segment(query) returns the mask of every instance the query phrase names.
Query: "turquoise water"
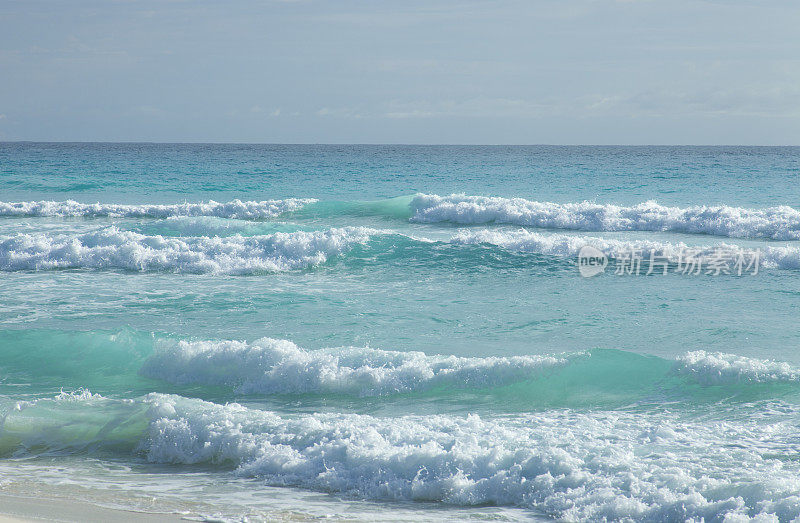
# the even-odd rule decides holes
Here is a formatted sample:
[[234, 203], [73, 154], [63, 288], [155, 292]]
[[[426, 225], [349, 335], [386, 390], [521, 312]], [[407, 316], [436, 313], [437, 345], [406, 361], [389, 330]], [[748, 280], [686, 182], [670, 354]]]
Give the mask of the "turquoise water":
[[[306, 146], [0, 143], [0, 472], [4, 491], [76, 497], [107, 505], [242, 520], [332, 517], [364, 519], [633, 519], [668, 520], [766, 517], [789, 520], [800, 516], [800, 328], [800, 148], [696, 147], [528, 147]], [[668, 274], [580, 276], [576, 256], [583, 245], [598, 246], [614, 266], [629, 248], [669, 258]], [[761, 254], [757, 274], [680, 274], [678, 256], [686, 247], [711, 252], [717, 248]]]

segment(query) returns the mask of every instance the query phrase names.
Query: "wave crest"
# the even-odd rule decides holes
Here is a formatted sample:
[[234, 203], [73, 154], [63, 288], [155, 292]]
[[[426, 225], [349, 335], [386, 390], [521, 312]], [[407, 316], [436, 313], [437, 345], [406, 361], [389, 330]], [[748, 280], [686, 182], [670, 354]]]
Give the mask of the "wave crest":
[[[0, 429], [0, 453], [22, 455], [52, 450], [78, 452], [113, 451], [129, 457], [134, 450], [153, 463], [206, 464], [232, 468], [242, 476], [258, 478], [269, 485], [298, 487], [374, 500], [433, 501], [465, 506], [486, 504], [525, 507], [555, 518], [569, 520], [718, 520], [756, 517], [789, 520], [800, 516], [796, 462], [774, 460], [774, 452], [795, 455], [796, 420], [790, 417], [767, 424], [748, 418], [691, 421], [677, 414], [612, 411], [581, 412], [566, 410], [486, 418], [475, 415], [445, 415], [382, 417], [354, 414], [282, 414], [250, 408], [234, 403], [223, 405], [178, 396], [153, 393], [134, 400], [112, 400], [85, 394], [56, 401], [38, 399], [8, 413]], [[771, 453], [765, 453], [764, 441], [769, 441]]]
[[772, 360], [751, 358], [732, 354], [717, 352], [708, 352], [701, 350], [689, 352], [677, 358], [676, 365], [676, 371], [681, 374], [690, 376], [702, 385], [721, 385], [741, 383], [800, 382], [800, 370], [787, 363]]
[[428, 223], [449, 222], [464, 224], [478, 224], [495, 223], [549, 228], [594, 231], [665, 231], [747, 238], [767, 238], [777, 240], [800, 240], [800, 211], [787, 206], [774, 207], [760, 210], [726, 206], [695, 206], [683, 208], [663, 206], [651, 200], [630, 207], [586, 202], [561, 204], [528, 200], [521, 198], [510, 198], [457, 195], [444, 196], [421, 194], [412, 199], [412, 221]]
[[[726, 387], [759, 383], [800, 382], [800, 370], [787, 363], [723, 353], [692, 351], [670, 360], [613, 349], [602, 349], [564, 354], [530, 355], [506, 357], [465, 357], [351, 347], [306, 350], [287, 340], [263, 338], [252, 342], [228, 340], [218, 341], [164, 341], [146, 360], [139, 371], [141, 375], [180, 385], [209, 385], [231, 387], [236, 394], [339, 394], [365, 397], [431, 391], [441, 392], [468, 389], [476, 392], [482, 389], [498, 395], [513, 394], [506, 401], [524, 410], [544, 400], [539, 394], [549, 394], [548, 386], [561, 387], [561, 400], [568, 402], [573, 392], [597, 390], [598, 397], [607, 392], [620, 393], [624, 389], [630, 401], [636, 401], [658, 391], [683, 394], [692, 392], [684, 389], [689, 384]], [[574, 390], [558, 380], [576, 380]], [[625, 379], [625, 372], [635, 372], [637, 379]], [[523, 385], [510, 392], [502, 389], [510, 385]]]
[[304, 268], [323, 263], [331, 256], [342, 254], [356, 244], [365, 243], [377, 231], [362, 227], [333, 228], [324, 231], [281, 233], [260, 236], [204, 237], [169, 238], [158, 235], [150, 236], [111, 227], [94, 232], [77, 235], [20, 234], [0, 241], [0, 271], [82, 268], [200, 273], [248, 274], [262, 272], [276, 272]]
[[296, 211], [309, 204], [318, 201], [314, 199], [291, 198], [279, 200], [249, 201], [234, 200], [222, 203], [211, 200], [207, 202], [172, 204], [152, 204], [134, 205], [122, 204], [80, 203], [72, 200], [56, 201], [0, 202], [0, 216], [13, 217], [88, 217], [163, 218], [182, 216], [196, 217], [203, 216], [254, 220], [271, 218], [284, 213]]
[[230, 386], [240, 393], [339, 393], [369, 396], [425, 390], [441, 386], [461, 388], [476, 388], [502, 384], [530, 378], [547, 369], [566, 363], [566, 359], [556, 356], [527, 356], [472, 358], [435, 355], [429, 356], [421, 352], [404, 352], [359, 348], [304, 350], [290, 341], [263, 338], [252, 343], [237, 341], [184, 341], [162, 348], [149, 358], [140, 371], [143, 375], [178, 384], [201, 384]]
[[767, 246], [760, 249], [746, 248], [736, 245], [721, 243], [705, 246], [690, 246], [682, 242], [675, 243], [647, 240], [620, 240], [595, 237], [552, 233], [544, 234], [528, 230], [506, 231], [489, 229], [461, 231], [452, 237], [451, 242], [464, 245], [487, 244], [518, 252], [533, 253], [563, 257], [576, 257], [583, 246], [589, 245], [598, 249], [611, 258], [616, 258], [636, 252], [646, 260], [651, 256], [677, 262], [681, 255], [690, 255], [703, 259], [709, 259], [722, 254], [728, 259], [740, 256], [749, 264], [757, 255], [759, 267], [789, 269], [800, 269], [800, 247], [788, 246]]
[[[596, 391], [592, 401], [602, 402], [604, 393], [618, 400], [636, 402], [661, 393], [691, 395], [699, 392], [686, 386], [697, 385], [713, 396], [715, 387], [725, 387], [724, 395], [745, 392], [752, 383], [800, 383], [800, 370], [788, 363], [700, 350], [688, 352], [671, 360], [612, 349], [597, 349], [573, 353], [500, 357], [465, 357], [351, 347], [306, 350], [287, 340], [263, 338], [253, 342], [235, 341], [163, 341], [146, 360], [139, 371], [141, 375], [179, 385], [208, 385], [229, 387], [237, 394], [337, 394], [366, 397], [432, 391], [443, 394], [466, 389], [504, 397], [509, 406], [525, 411], [539, 404], [568, 404], [586, 402], [581, 393]], [[560, 390], [560, 396], [552, 396], [551, 386]], [[626, 378], [626, 373], [634, 373], [636, 378]]]

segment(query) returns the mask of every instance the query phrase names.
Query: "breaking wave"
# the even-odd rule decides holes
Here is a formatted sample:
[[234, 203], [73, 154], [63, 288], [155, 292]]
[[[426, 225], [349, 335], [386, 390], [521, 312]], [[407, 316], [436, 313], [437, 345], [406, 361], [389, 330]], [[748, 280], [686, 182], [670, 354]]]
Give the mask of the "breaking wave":
[[[180, 385], [206, 385], [231, 387], [237, 394], [339, 394], [361, 396], [375, 396], [432, 391], [449, 395], [460, 390], [485, 391], [495, 394], [509, 393], [511, 403], [523, 410], [539, 404], [554, 390], [559, 391], [563, 398], [547, 398], [563, 405], [575, 398], [580, 404], [586, 401], [572, 396], [581, 391], [597, 390], [597, 401], [605, 394], [625, 396], [630, 402], [660, 394], [679, 395], [705, 394], [702, 390], [687, 387], [728, 386], [724, 394], [748, 391], [749, 384], [800, 384], [800, 370], [787, 363], [705, 351], [692, 351], [672, 360], [611, 349], [598, 349], [567, 354], [533, 355], [506, 357], [462, 357], [350, 347], [306, 350], [287, 340], [263, 338], [250, 343], [230, 340], [216, 341], [203, 340], [170, 342], [157, 348], [141, 367], [140, 375]], [[509, 385], [512, 390], [501, 390]]]
[[[319, 231], [292, 230], [292, 226], [273, 226], [248, 229], [239, 225], [201, 221], [172, 224], [172, 220], [163, 220], [160, 227], [144, 227], [139, 230], [166, 234], [144, 234], [111, 226], [81, 234], [57, 233], [19, 233], [13, 236], [0, 237], [0, 271], [71, 269], [95, 269], [189, 273], [250, 274], [296, 270], [325, 263], [330, 257], [348, 254], [356, 244], [369, 245], [369, 255], [360, 254], [362, 262], [372, 265], [384, 265], [431, 258], [433, 266], [469, 260], [474, 264], [494, 263], [495, 255], [485, 258], [482, 251], [462, 247], [484, 245], [509, 251], [575, 259], [582, 247], [592, 245], [613, 259], [635, 251], [648, 261], [650, 255], [676, 262], [683, 254], [705, 259], [723, 256], [731, 264], [740, 259], [749, 273], [757, 268], [800, 269], [800, 246], [768, 246], [756, 249], [721, 243], [697, 247], [684, 244], [645, 240], [624, 240], [523, 230], [512, 231], [493, 229], [462, 231], [443, 241], [408, 236], [392, 231], [358, 227], [333, 228]], [[181, 233], [230, 234], [223, 236], [172, 236]], [[523, 259], [508, 261], [517, 264], [528, 264]], [[292, 231], [265, 233], [282, 229]]]
[[435, 355], [429, 356], [420, 352], [402, 352], [360, 348], [305, 350], [289, 341], [264, 338], [251, 343], [236, 341], [181, 341], [158, 351], [148, 359], [141, 371], [143, 375], [178, 384], [200, 384], [232, 386], [238, 393], [333, 393], [369, 396], [425, 390], [445, 386], [457, 388], [480, 388], [533, 378], [539, 373], [568, 361], [562, 356], [526, 356], [471, 358]]
[[765, 359], [751, 358], [737, 355], [718, 352], [708, 352], [701, 350], [689, 352], [677, 358], [676, 365], [676, 371], [684, 375], [690, 376], [705, 385], [716, 385], [738, 383], [765, 383], [788, 382], [800, 382], [800, 370], [788, 363]]
[[789, 520], [800, 516], [800, 486], [797, 463], [779, 459], [780, 452], [794, 453], [796, 412], [785, 413], [766, 425], [746, 418], [691, 421], [671, 413], [553, 411], [492, 418], [475, 415], [446, 415], [379, 417], [355, 414], [283, 414], [249, 408], [235, 403], [223, 405], [178, 396], [153, 393], [135, 400], [111, 400], [84, 390], [50, 399], [18, 404], [4, 416], [0, 434], [0, 455], [22, 455], [45, 452], [136, 454], [151, 462], [169, 464], [206, 464], [275, 486], [290, 486], [373, 500], [442, 502], [460, 506], [491, 505], [523, 507], [551, 517], [568, 520], [718, 520], [754, 517]]
[[70, 200], [64, 201], [46, 201], [0, 202], [0, 216], [13, 217], [86, 217], [165, 218], [179, 216], [188, 216], [192, 217], [207, 216], [227, 218], [256, 220], [273, 218], [284, 213], [296, 211], [309, 204], [318, 201], [314, 199], [290, 198], [281, 200], [249, 201], [235, 200], [223, 203], [212, 201], [196, 203], [167, 204], [163, 205], [155, 204], [132, 205], [128, 204], [86, 204]]
[[[509, 251], [565, 258], [576, 258], [582, 247], [589, 245], [599, 249], [613, 259], [636, 252], [646, 261], [650, 255], [673, 262], [687, 255], [707, 260], [723, 257], [732, 265], [738, 258], [749, 273], [756, 268], [800, 269], [800, 246], [768, 246], [756, 249], [723, 243], [701, 246], [646, 240], [626, 240], [553, 233], [542, 233], [521, 229], [516, 231], [489, 229], [462, 231], [443, 241], [408, 236], [394, 231], [359, 227], [334, 228], [318, 231], [304, 231], [290, 225], [248, 226], [248, 222], [220, 223], [205, 219], [189, 221], [163, 220], [156, 225], [139, 227], [140, 232], [125, 230], [112, 226], [80, 234], [32, 232], [0, 237], [0, 271], [71, 269], [95, 269], [189, 273], [250, 274], [296, 270], [325, 263], [330, 257], [348, 254], [356, 244], [369, 245], [369, 255], [360, 254], [362, 262], [371, 265], [384, 265], [431, 258], [431, 266], [468, 260], [473, 264], [488, 264], [496, 262], [494, 254], [487, 258], [481, 250], [462, 248], [466, 246], [487, 245]], [[528, 264], [523, 259], [511, 260], [515, 264]], [[185, 233], [214, 235], [180, 236]]]
[[444, 196], [420, 194], [411, 201], [412, 221], [428, 223], [449, 222], [461, 224], [479, 224], [496, 223], [546, 228], [594, 231], [665, 231], [745, 238], [766, 238], [776, 240], [800, 240], [800, 211], [787, 206], [764, 209], [750, 209], [726, 206], [667, 207], [651, 201], [628, 207], [615, 205], [586, 202], [562, 204], [527, 200], [522, 198], [510, 198], [457, 195]]
[[761, 209], [751, 209], [724, 205], [677, 207], [663, 206], [652, 200], [631, 206], [585, 202], [561, 203], [543, 202], [518, 198], [490, 197], [455, 194], [447, 196], [419, 194], [376, 201], [321, 201], [310, 198], [294, 198], [258, 201], [241, 201], [168, 204], [89, 204], [72, 201], [42, 201], [0, 202], [0, 217], [98, 217], [131, 218], [209, 217], [247, 220], [266, 220], [287, 213], [301, 212], [298, 217], [367, 216], [382, 216], [422, 223], [499, 224], [590, 231], [641, 231], [689, 233], [741, 238], [762, 238], [774, 240], [800, 240], [800, 211], [787, 205]]
[[246, 237], [241, 236], [223, 237], [194, 237], [174, 238], [144, 235], [110, 226], [99, 231], [77, 235], [20, 234], [0, 241], [0, 271], [80, 268], [201, 273], [242, 274], [285, 271], [304, 268], [324, 263], [329, 257], [342, 254], [356, 244], [365, 243], [377, 231], [361, 227], [349, 227], [310, 232], [303, 231]]
[[699, 403], [740, 394], [772, 398], [800, 395], [800, 368], [784, 362], [699, 350], [670, 359], [613, 349], [594, 349], [585, 351], [536, 355], [467, 357], [374, 349], [367, 347], [337, 347], [307, 350], [287, 340], [264, 338], [254, 341], [184, 339], [133, 330], [76, 332], [28, 329], [0, 331], [0, 350], [4, 354], [2, 379], [13, 375], [24, 381], [34, 375], [41, 381], [67, 387], [89, 387], [106, 391], [152, 390], [158, 379], [172, 392], [185, 390], [166, 385], [189, 386], [195, 392], [218, 386], [228, 389], [234, 396], [252, 394], [330, 395], [369, 398], [423, 394], [427, 397], [446, 397], [453, 406], [467, 401], [475, 408], [480, 397], [511, 410], [525, 411], [562, 406], [619, 405], [681, 397]]
[[487, 244], [518, 252], [533, 253], [563, 257], [577, 257], [582, 247], [587, 245], [597, 248], [609, 257], [616, 258], [627, 255], [635, 251], [646, 260], [651, 256], [665, 258], [671, 262], [676, 262], [680, 257], [689, 255], [708, 260], [716, 256], [723, 256], [727, 259], [741, 257], [745, 263], [752, 263], [757, 256], [758, 267], [789, 269], [800, 269], [800, 246], [768, 246], [757, 249], [722, 243], [704, 246], [690, 246], [681, 242], [675, 243], [647, 240], [622, 240], [585, 236], [551, 233], [545, 234], [526, 230], [508, 231], [492, 229], [462, 231], [454, 235], [451, 241], [456, 244], [472, 245]]

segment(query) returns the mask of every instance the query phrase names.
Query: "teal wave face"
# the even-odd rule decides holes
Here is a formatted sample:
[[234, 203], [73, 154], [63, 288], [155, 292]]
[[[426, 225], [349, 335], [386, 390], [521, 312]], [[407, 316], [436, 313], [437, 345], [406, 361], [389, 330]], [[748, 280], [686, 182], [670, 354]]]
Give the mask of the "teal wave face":
[[101, 399], [88, 393], [69, 394], [61, 393], [54, 399], [38, 399], [26, 402], [17, 403], [11, 411], [4, 413], [0, 430], [0, 456], [5, 457], [58, 454], [130, 455], [146, 433], [148, 425], [147, 406], [130, 402]]
[[743, 358], [732, 366], [731, 361], [737, 358], [728, 354], [718, 354], [715, 361], [707, 361], [694, 365], [689, 363], [700, 351], [687, 353], [674, 360], [613, 349], [595, 349], [588, 352], [586, 357], [577, 357], [571, 360], [569, 365], [556, 369], [539, 379], [520, 382], [486, 392], [513, 410], [529, 410], [560, 408], [674, 408], [680, 411], [691, 412], [697, 407], [704, 411], [707, 406], [723, 400], [735, 403], [744, 403], [778, 399], [795, 402], [800, 401], [800, 374], [795, 371], [768, 370], [761, 372], [753, 369], [762, 365], [758, 360]]
[[26, 329], [0, 331], [0, 351], [3, 355], [0, 371], [2, 378], [0, 382], [0, 391], [12, 397], [33, 397], [52, 394], [62, 388], [70, 390], [84, 387], [111, 394], [131, 390], [143, 393], [153, 385], [152, 381], [139, 377], [138, 370], [145, 359], [152, 354], [157, 339], [153, 334], [126, 329], [118, 331], [67, 331]]
[[391, 220], [408, 220], [413, 216], [412, 207], [413, 195], [406, 195], [387, 199], [370, 201], [318, 201], [307, 205], [289, 214], [290, 217], [297, 218], [325, 220], [341, 216], [356, 217], [379, 217]]
[[613, 349], [596, 349], [579, 353], [532, 356], [468, 358], [362, 348], [303, 349], [288, 341], [265, 338], [254, 342], [189, 340], [126, 329], [118, 332], [0, 331], [0, 349], [4, 354], [0, 392], [18, 398], [48, 396], [61, 389], [86, 389], [114, 396], [155, 390], [217, 400], [263, 399], [273, 406], [292, 403], [301, 396], [311, 405], [349, 405], [368, 410], [393, 404], [399, 411], [417, 402], [432, 405], [440, 401], [455, 411], [470, 409], [522, 412], [561, 408], [647, 408], [667, 404], [691, 407], [721, 400], [751, 402], [767, 399], [800, 400], [800, 370], [784, 363], [695, 350], [672, 360]]
[[177, 339], [164, 334], [157, 334], [125, 328], [121, 330], [70, 331], [29, 329], [0, 331], [0, 352], [3, 356], [0, 366], [0, 393], [6, 410], [16, 401], [51, 396], [61, 390], [72, 390], [85, 389], [111, 396], [131, 394], [141, 395], [153, 390], [214, 398], [221, 396], [215, 387], [176, 386], [141, 375], [140, 370], [147, 358], [151, 356], [159, 345], [176, 343]]

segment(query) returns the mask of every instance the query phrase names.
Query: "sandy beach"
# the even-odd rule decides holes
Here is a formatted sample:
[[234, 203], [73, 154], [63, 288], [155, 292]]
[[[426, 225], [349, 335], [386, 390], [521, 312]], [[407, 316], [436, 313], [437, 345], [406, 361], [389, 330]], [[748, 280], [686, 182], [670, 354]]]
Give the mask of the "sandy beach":
[[126, 511], [102, 507], [88, 503], [62, 499], [42, 499], [0, 494], [0, 523], [43, 521], [76, 522], [102, 522], [123, 520], [138, 523], [182, 521], [182, 517], [176, 514], [160, 514]]

